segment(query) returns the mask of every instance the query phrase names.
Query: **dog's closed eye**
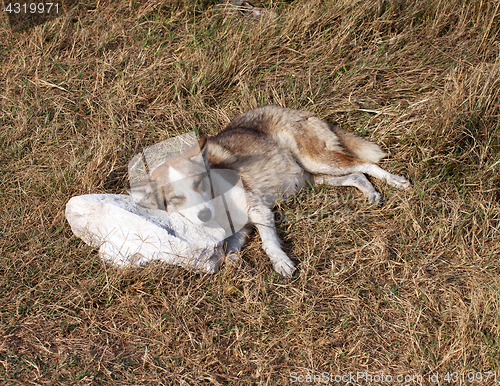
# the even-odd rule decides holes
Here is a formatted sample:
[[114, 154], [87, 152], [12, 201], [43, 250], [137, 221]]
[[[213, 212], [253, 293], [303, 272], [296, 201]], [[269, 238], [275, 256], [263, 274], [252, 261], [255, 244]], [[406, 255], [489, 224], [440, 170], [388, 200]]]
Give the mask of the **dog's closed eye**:
[[168, 202], [173, 204], [176, 205], [180, 204], [184, 201], [184, 197], [178, 196], [174, 196], [168, 200]]

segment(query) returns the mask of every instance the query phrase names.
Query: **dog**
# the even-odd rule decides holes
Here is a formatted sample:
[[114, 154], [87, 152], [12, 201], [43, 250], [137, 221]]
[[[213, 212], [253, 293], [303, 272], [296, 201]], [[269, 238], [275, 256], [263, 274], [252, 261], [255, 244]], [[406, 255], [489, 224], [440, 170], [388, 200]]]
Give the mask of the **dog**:
[[[191, 147], [184, 155], [170, 158], [151, 172], [148, 180], [138, 189], [134, 189], [131, 193], [141, 205], [163, 209], [170, 213], [179, 212], [196, 224], [202, 225], [216, 218], [218, 211], [211, 202], [214, 197], [236, 185], [234, 176], [224, 175], [223, 170], [233, 171], [242, 183], [232, 191], [231, 207], [245, 214], [245, 221], [236, 228], [231, 224], [234, 231], [226, 240], [225, 252], [230, 262], [235, 260], [253, 226], [257, 228], [261, 238], [263, 248], [269, 257], [276, 272], [289, 278], [295, 270], [295, 265], [282, 249], [275, 227], [272, 209], [278, 199], [285, 198], [296, 193], [307, 183], [318, 185], [351, 186], [358, 188], [373, 204], [382, 198], [364, 174], [384, 180], [391, 186], [408, 190], [411, 182], [404, 177], [392, 174], [375, 164], [387, 155], [379, 146], [318, 118], [309, 112], [269, 105], [249, 111], [234, 118], [225, 129], [213, 137], [203, 137], [196, 146]], [[214, 186], [219, 188], [219, 192], [214, 192]]]

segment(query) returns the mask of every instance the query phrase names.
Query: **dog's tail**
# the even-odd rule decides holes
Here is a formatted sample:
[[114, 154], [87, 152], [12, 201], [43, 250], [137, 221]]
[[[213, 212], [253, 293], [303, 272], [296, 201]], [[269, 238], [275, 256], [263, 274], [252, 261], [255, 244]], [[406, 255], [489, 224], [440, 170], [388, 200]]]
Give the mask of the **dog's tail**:
[[379, 160], [387, 155], [378, 145], [355, 135], [338, 127], [333, 127], [332, 130], [338, 137], [343, 147], [350, 153], [357, 158], [375, 163], [377, 163]]

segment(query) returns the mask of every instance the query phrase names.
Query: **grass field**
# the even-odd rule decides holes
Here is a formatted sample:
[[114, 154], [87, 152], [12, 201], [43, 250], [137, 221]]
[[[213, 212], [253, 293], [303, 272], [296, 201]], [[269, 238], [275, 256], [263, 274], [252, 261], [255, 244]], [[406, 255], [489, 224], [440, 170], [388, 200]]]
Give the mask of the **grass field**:
[[[500, 373], [500, 2], [488, 0], [422, 0], [256, 1], [254, 5], [275, 9], [279, 17], [268, 24], [226, 15], [210, 1], [87, 1], [82, 1], [56, 19], [21, 32], [12, 32], [4, 12], [0, 19], [0, 385], [283, 385], [325, 373], [339, 376], [359, 372], [381, 376], [408, 376], [403, 385], [437, 385], [428, 377], [438, 375], [440, 385], [458, 385], [448, 373], [464, 373], [465, 384], [494, 385], [492, 372]], [[75, 237], [64, 217], [65, 204], [72, 196], [90, 193], [125, 193], [127, 186], [127, 162], [143, 148], [192, 129], [212, 136], [239, 113], [270, 103], [313, 112], [320, 117], [379, 143], [390, 155], [381, 164], [391, 172], [409, 177], [413, 183], [412, 191], [396, 191], [380, 181], [373, 182], [386, 198], [385, 206], [369, 205], [354, 188], [323, 187], [303, 192], [275, 208], [283, 215], [277, 229], [287, 252], [299, 267], [291, 280], [275, 274], [255, 232], [241, 254], [245, 263], [239, 270], [225, 267], [216, 275], [206, 276], [159, 264], [139, 269], [120, 270], [103, 265], [96, 252]], [[369, 384], [361, 380], [345, 384]]]

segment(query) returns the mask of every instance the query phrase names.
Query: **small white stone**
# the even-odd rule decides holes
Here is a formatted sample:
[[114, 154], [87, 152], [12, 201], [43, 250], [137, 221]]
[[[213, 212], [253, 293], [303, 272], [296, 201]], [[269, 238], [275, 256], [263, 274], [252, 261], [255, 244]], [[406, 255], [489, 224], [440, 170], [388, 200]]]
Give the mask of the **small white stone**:
[[71, 198], [67, 204], [65, 214], [74, 234], [90, 246], [98, 248], [100, 256], [103, 260], [116, 266], [137, 265], [143, 265], [155, 260], [206, 272], [213, 273], [217, 272], [222, 261], [222, 247], [226, 231], [213, 221], [201, 226], [195, 225], [177, 213], [169, 214], [162, 210], [147, 209], [137, 205], [131, 196], [124, 195], [102, 194], [90, 194]]

